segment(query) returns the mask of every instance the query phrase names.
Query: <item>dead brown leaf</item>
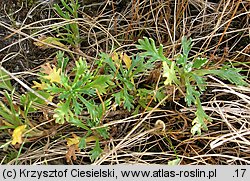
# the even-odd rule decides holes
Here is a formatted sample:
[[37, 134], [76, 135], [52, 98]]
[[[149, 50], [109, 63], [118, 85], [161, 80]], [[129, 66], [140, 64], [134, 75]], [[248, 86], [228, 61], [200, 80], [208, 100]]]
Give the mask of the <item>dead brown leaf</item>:
[[73, 160], [71, 159], [75, 160], [77, 159], [77, 158], [75, 153], [80, 151], [79, 146], [78, 148], [78, 144], [76, 144], [74, 145], [68, 146], [68, 150], [65, 156], [66, 157], [66, 161], [69, 162]]

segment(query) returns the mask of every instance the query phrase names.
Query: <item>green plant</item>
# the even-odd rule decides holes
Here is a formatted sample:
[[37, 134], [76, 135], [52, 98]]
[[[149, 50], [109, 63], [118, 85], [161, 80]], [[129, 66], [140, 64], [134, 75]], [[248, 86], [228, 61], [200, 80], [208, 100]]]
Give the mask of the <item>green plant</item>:
[[[4, 89], [4, 91], [0, 93], [4, 96], [0, 100], [0, 116], [4, 117], [5, 126], [1, 126], [0, 129], [11, 128], [16, 128], [16, 127], [24, 124], [31, 125], [32, 125], [29, 120], [28, 115], [28, 114], [32, 112], [37, 111], [36, 107], [40, 107], [38, 106], [46, 104], [45, 101], [40, 98], [39, 98], [33, 94], [34, 93], [28, 92], [26, 93], [21, 95], [17, 94], [14, 88], [11, 84], [10, 80], [10, 76], [0, 69], [0, 88]], [[49, 98], [50, 94], [42, 91], [38, 91], [38, 93], [47, 99]], [[14, 96], [17, 97], [15, 100]], [[20, 101], [17, 99], [20, 98]]]
[[243, 76], [239, 74], [240, 69], [238, 69], [226, 66], [218, 70], [216, 69], [204, 69], [203, 66], [208, 62], [206, 58], [199, 58], [190, 59], [188, 56], [192, 46], [192, 40], [185, 37], [182, 38], [182, 54], [177, 55], [173, 61], [169, 60], [163, 53], [163, 45], [156, 49], [155, 43], [153, 39], [144, 37], [144, 39], [140, 39], [137, 48], [144, 51], [141, 56], [145, 57], [149, 57], [153, 60], [158, 60], [162, 61], [163, 65], [163, 77], [167, 77], [164, 83], [166, 85], [170, 85], [174, 84], [178, 88], [185, 92], [185, 100], [188, 106], [195, 105], [197, 109], [195, 113], [196, 118], [192, 122], [193, 126], [191, 130], [191, 134], [201, 134], [201, 129], [207, 130], [207, 123], [212, 120], [205, 112], [202, 107], [200, 97], [206, 88], [206, 79], [205, 75], [215, 75], [219, 77], [224, 80], [227, 80], [234, 84], [239, 85], [246, 85], [246, 83]]
[[58, 15], [63, 18], [70, 21], [70, 23], [60, 28], [62, 28], [63, 29], [58, 32], [58, 37], [60, 37], [60, 40], [68, 43], [75, 48], [79, 48], [80, 46], [81, 39], [80, 36], [80, 32], [77, 20], [78, 16], [78, 10], [80, 6], [78, 2], [78, 0], [61, 0], [63, 7], [60, 7], [59, 4], [55, 4], [54, 7], [55, 10]]
[[[24, 122], [24, 121], [21, 117], [21, 110], [19, 106], [17, 106], [17, 105], [13, 99], [13, 95], [14, 91], [10, 94], [6, 91], [5, 90], [3, 94], [6, 104], [4, 102], [0, 100], [0, 105], [1, 109], [0, 110], [0, 115], [4, 118], [3, 122], [4, 120], [5, 125], [0, 127], [0, 129], [15, 128], [18, 126], [22, 125]], [[25, 119], [27, 119], [26, 115], [24, 115]]]
[[[75, 143], [79, 144], [79, 148], [85, 148], [88, 139], [94, 134], [95, 136], [95, 145], [90, 153], [91, 155], [91, 160], [95, 160], [101, 153], [99, 141], [101, 135], [104, 139], [109, 138], [107, 128], [90, 129], [101, 125], [103, 117], [110, 108], [112, 101], [130, 111], [134, 108], [135, 98], [142, 96], [141, 90], [137, 88], [134, 82], [138, 77], [142, 73], [146, 70], [151, 69], [153, 66], [152, 62], [138, 56], [131, 58], [124, 53], [115, 53], [111, 56], [105, 53], [100, 54], [100, 59], [96, 61], [97, 65], [96, 69], [90, 69], [85, 60], [80, 57], [75, 63], [75, 67], [71, 69], [68, 65], [69, 59], [62, 51], [58, 51], [56, 56], [57, 62], [57, 67], [53, 66], [48, 63], [42, 66], [40, 73], [40, 83], [34, 81], [34, 88], [47, 93], [53, 98], [58, 100], [57, 108], [54, 109], [54, 117], [56, 123], [63, 124], [66, 122], [86, 130], [86, 134], [78, 141], [78, 137]], [[84, 111], [89, 113], [89, 116], [81, 116]], [[101, 69], [103, 69], [103, 73], [99, 74]], [[70, 154], [66, 156], [70, 159]]]
[[5, 164], [9, 164], [8, 163], [16, 158], [17, 158], [18, 154], [18, 152], [14, 150], [15, 151], [10, 151], [6, 154], [6, 158], [5, 158], [3, 163]]
[[[8, 146], [9, 143], [12, 143], [14, 146], [17, 142], [22, 144], [22, 138], [24, 131], [28, 128], [32, 128], [34, 127], [29, 118], [29, 114], [37, 110], [38, 105], [43, 105], [47, 103], [30, 92], [21, 95], [17, 94], [15, 90], [11, 84], [9, 75], [0, 70], [0, 88], [4, 88], [4, 91], [0, 93], [4, 97], [1, 97], [0, 102], [0, 110], [1, 122], [4, 124], [1, 124], [0, 129], [1, 131], [9, 129], [14, 129], [12, 136], [12, 142], [8, 142], [0, 147], [2, 148]], [[42, 131], [39, 130], [35, 128], [29, 133], [25, 136], [31, 137], [41, 133]], [[39, 94], [44, 96], [45, 98], [49, 98], [49, 94], [39, 91]]]
[[12, 85], [11, 84], [9, 75], [7, 75], [1, 68], [0, 70], [0, 88], [10, 91], [12, 91], [14, 89]]
[[[66, 122], [86, 130], [90, 136], [93, 132], [90, 128], [100, 126], [102, 118], [105, 112], [109, 109], [110, 103], [110, 98], [104, 101], [99, 97], [106, 93], [108, 87], [113, 84], [110, 75], [98, 75], [91, 71], [85, 60], [81, 58], [75, 62], [75, 66], [72, 70], [67, 67], [68, 57], [64, 57], [64, 53], [59, 51], [57, 54], [58, 67], [53, 67], [49, 64], [42, 66], [40, 78], [41, 83], [34, 82], [35, 85], [34, 88], [42, 89], [44, 91], [48, 93], [53, 97], [57, 97], [59, 101], [58, 106], [54, 111], [54, 117], [56, 123], [63, 124]], [[107, 128], [100, 128], [96, 130], [99, 135], [105, 138], [108, 138]], [[86, 111], [89, 113], [89, 117], [82, 117], [82, 111]], [[99, 147], [99, 143], [93, 148], [96, 149]], [[81, 141], [83, 143], [86, 138], [84, 136]], [[85, 145], [81, 142], [80, 146], [82, 147]], [[96, 153], [94, 149], [93, 153]], [[95, 155], [93, 159], [96, 159]]]
[[[0, 99], [0, 116], [3, 118], [4, 126], [0, 126], [0, 129], [17, 128], [17, 127], [25, 124], [26, 125], [32, 125], [29, 120], [28, 115], [31, 112], [36, 110], [32, 105], [33, 103], [38, 102], [42, 103], [42, 100], [41, 100], [31, 93], [24, 94], [20, 96], [20, 103], [15, 100], [14, 97], [15, 90], [14, 87], [10, 94], [7, 90], [3, 90], [5, 91], [0, 93], [4, 96], [3, 97], [1, 101]], [[8, 88], [12, 87], [10, 83], [8, 82], [3, 83], [9, 85]], [[49, 95], [47, 94], [41, 94], [45, 97]], [[4, 87], [6, 86], [1, 86]], [[18, 96], [20, 95], [15, 95]], [[22, 106], [19, 105], [21, 104]]]
[[[105, 53], [100, 53], [100, 58], [96, 61], [96, 65], [95, 69], [91, 69], [83, 58], [76, 59], [74, 68], [68, 64], [70, 59], [62, 51], [58, 51], [56, 56], [57, 62], [57, 67], [48, 63], [41, 66], [41, 70], [39, 74], [40, 83], [34, 81], [34, 89], [41, 95], [50, 101], [55, 100], [58, 102], [57, 106], [54, 110], [54, 118], [56, 123], [63, 124], [66, 122], [85, 130], [85, 134], [81, 138], [76, 135], [68, 139], [68, 148], [76, 150], [84, 148], [88, 142], [94, 141], [95, 145], [90, 153], [90, 157], [92, 161], [99, 157], [102, 152], [99, 140], [109, 138], [108, 129], [104, 128], [92, 129], [101, 125], [107, 111], [111, 109], [111, 104], [115, 104], [129, 111], [134, 110], [134, 114], [138, 113], [140, 109], [151, 110], [149, 103], [155, 102], [160, 102], [165, 96], [164, 88], [170, 85], [175, 86], [185, 94], [185, 100], [188, 106], [195, 105], [197, 109], [195, 113], [195, 118], [193, 121], [192, 134], [201, 134], [202, 129], [207, 130], [207, 123], [212, 120], [205, 112], [202, 107], [200, 97], [206, 89], [206, 75], [211, 74], [219, 77], [237, 85], [245, 85], [244, 77], [239, 74], [240, 70], [230, 67], [224, 67], [218, 70], [214, 69], [204, 69], [203, 67], [207, 62], [207, 58], [196, 58], [192, 59], [188, 57], [189, 52], [191, 49], [191, 39], [182, 38], [182, 54], [177, 55], [174, 60], [169, 60], [163, 53], [163, 45], [156, 49], [155, 42], [151, 39], [145, 38], [139, 41], [138, 50], [143, 50], [145, 51], [135, 56], [130, 57], [125, 53], [118, 53], [114, 52], [111, 56]], [[7, 121], [5, 126], [0, 129], [13, 128], [16, 142], [22, 143], [21, 139], [26, 127], [31, 129], [32, 125], [28, 118], [28, 113], [38, 110], [36, 105], [42, 105], [47, 103], [30, 92], [20, 96], [20, 102], [22, 109], [13, 102], [13, 88], [10, 83], [8, 75], [0, 71], [0, 87], [8, 90], [3, 93], [6, 100], [4, 104], [1, 100], [0, 103], [1, 108], [0, 115]], [[163, 70], [163, 77], [166, 77], [165, 85], [155, 89], [149, 85], [142, 87], [137, 82], [143, 75], [154, 67], [154, 63], [158, 60], [162, 62]], [[73, 155], [69, 151], [66, 156], [68, 161]], [[30, 134], [25, 136], [32, 136], [32, 132]], [[88, 114], [81, 114], [86, 111]], [[8, 91], [12, 92], [10, 95]]]
[[[117, 53], [115, 52], [110, 56], [104, 53], [100, 54], [101, 57], [98, 63], [99, 66], [103, 66], [104, 74], [108, 74], [112, 76], [112, 80], [116, 83], [111, 88], [113, 93], [112, 95], [115, 99], [115, 103], [120, 106], [129, 111], [134, 110], [134, 106], [136, 98], [140, 98], [144, 92], [135, 85], [135, 80], [143, 73], [153, 68], [153, 61], [146, 60], [138, 55], [136, 56], [132, 56], [132, 58], [128, 57], [128, 55], [124, 53]], [[146, 108], [146, 102], [140, 102], [143, 104], [142, 107]]]

